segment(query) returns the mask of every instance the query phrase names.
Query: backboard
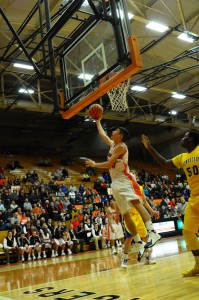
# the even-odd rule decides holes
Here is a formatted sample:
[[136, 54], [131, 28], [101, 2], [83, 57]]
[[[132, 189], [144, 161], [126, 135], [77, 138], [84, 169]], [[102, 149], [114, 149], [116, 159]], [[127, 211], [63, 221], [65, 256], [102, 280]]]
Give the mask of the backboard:
[[[88, 7], [83, 4], [81, 8], [83, 12], [87, 7], [91, 12], [89, 18], [85, 20], [84, 28], [77, 28], [76, 32], [67, 43], [60, 56], [60, 63], [61, 69], [63, 90], [62, 99], [62, 116], [65, 120], [70, 118], [105, 94], [111, 89], [140, 70], [142, 66], [139, 50], [136, 38], [131, 35], [129, 22], [125, 0], [114, 0], [106, 1], [102, 0], [100, 1], [88, 1]], [[111, 73], [115, 76], [105, 76]]]

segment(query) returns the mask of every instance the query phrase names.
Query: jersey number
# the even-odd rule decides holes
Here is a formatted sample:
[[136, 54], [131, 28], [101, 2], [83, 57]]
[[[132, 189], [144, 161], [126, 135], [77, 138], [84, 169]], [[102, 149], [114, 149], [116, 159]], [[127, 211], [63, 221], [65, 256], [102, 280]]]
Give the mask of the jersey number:
[[191, 177], [194, 173], [194, 175], [198, 175], [199, 173], [198, 168], [195, 164], [192, 168], [192, 171], [190, 167], [188, 168], [187, 169], [188, 176]]

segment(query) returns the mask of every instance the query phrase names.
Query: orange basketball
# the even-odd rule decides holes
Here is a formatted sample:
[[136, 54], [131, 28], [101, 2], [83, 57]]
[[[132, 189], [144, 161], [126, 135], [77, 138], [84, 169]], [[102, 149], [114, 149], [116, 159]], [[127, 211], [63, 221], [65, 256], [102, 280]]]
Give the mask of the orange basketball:
[[103, 107], [101, 105], [97, 104], [94, 104], [90, 106], [88, 112], [89, 110], [89, 114], [92, 119], [97, 120], [102, 117], [103, 113]]

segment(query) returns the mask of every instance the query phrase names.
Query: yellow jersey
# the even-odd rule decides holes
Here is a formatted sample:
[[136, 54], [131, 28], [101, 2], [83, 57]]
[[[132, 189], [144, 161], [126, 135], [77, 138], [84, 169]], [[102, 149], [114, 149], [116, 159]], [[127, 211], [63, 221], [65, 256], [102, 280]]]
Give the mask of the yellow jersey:
[[197, 146], [192, 152], [188, 153], [183, 153], [172, 158], [172, 160], [174, 164], [177, 168], [183, 168], [184, 171], [188, 182], [191, 194], [191, 197], [199, 196], [199, 146]]

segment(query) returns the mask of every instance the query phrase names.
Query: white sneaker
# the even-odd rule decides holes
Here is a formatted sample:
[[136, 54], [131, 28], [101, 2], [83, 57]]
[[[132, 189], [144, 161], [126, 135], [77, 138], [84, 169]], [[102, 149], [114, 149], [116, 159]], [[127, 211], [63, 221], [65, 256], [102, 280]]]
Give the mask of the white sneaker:
[[57, 251], [56, 253], [55, 251], [55, 257], [59, 256], [58, 255]]
[[72, 253], [70, 249], [68, 249], [68, 255], [71, 255]]
[[53, 254], [52, 253], [51, 258], [54, 258], [55, 256], [55, 254]]
[[142, 241], [138, 241], [140, 242], [135, 242], [133, 248], [134, 246], [134, 248], [138, 253], [138, 255], [137, 260], [140, 262], [143, 256], [145, 251], [146, 251], [146, 243]]
[[31, 261], [32, 260], [31, 257], [28, 257], [28, 261]]
[[65, 256], [65, 253], [63, 252], [62, 251], [61, 256]]
[[34, 256], [31, 258], [34, 260], [36, 260], [36, 257]]
[[21, 259], [21, 262], [25, 262], [23, 261], [25, 260], [23, 256]]
[[39, 254], [38, 259], [41, 259], [41, 256]]
[[117, 252], [115, 248], [114, 249], [113, 247], [112, 252], [113, 255], [117, 255]]
[[43, 258], [46, 258], [46, 254], [43, 254]]
[[155, 245], [157, 241], [161, 239], [161, 237], [156, 231], [152, 230], [153, 231], [148, 232], [149, 238], [145, 246], [145, 248], [150, 248], [154, 246]]
[[126, 269], [127, 269], [127, 265], [128, 259], [123, 258], [125, 259], [122, 260], [121, 268]]
[[151, 260], [147, 259], [145, 259], [144, 264], [145, 265], [152, 265], [156, 264], [156, 261]]

